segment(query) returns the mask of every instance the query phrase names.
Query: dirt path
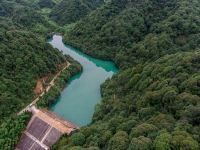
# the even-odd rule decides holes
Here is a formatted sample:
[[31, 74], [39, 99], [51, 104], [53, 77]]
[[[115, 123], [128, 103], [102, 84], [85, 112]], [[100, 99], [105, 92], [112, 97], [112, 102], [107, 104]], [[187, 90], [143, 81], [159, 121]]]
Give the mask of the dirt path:
[[29, 111], [29, 109], [31, 106], [36, 104], [40, 99], [43, 95], [51, 89], [51, 87], [55, 85], [55, 81], [61, 73], [63, 71], [69, 67], [70, 65], [70, 64], [68, 61], [67, 64], [62, 70], [57, 73], [46, 88], [41, 94], [28, 105], [23, 109], [19, 112], [18, 111], [17, 115], [20, 115], [26, 111]]

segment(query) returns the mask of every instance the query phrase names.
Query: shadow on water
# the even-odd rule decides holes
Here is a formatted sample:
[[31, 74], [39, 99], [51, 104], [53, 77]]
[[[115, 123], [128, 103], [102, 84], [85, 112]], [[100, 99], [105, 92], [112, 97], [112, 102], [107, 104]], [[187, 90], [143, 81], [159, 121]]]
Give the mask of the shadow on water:
[[53, 47], [58, 49], [64, 53], [62, 54], [67, 54], [73, 58], [81, 64], [83, 68], [82, 72], [72, 77], [63, 90], [60, 96], [55, 103], [51, 105], [49, 109], [54, 112], [58, 115], [69, 120], [74, 123], [80, 126], [84, 126], [91, 122], [92, 116], [94, 112], [95, 105], [100, 102], [101, 98], [100, 89], [100, 85], [105, 82], [106, 79], [111, 78], [113, 74], [117, 72], [118, 70], [114, 64], [110, 61], [106, 61], [94, 58], [85, 54], [74, 48], [70, 46], [63, 44], [62, 37], [58, 35], [54, 35], [52, 39], [48, 41]]
[[64, 44], [66, 47], [77, 53], [82, 56], [87, 58], [89, 61], [94, 62], [96, 63], [94, 64], [98, 67], [100, 67], [106, 70], [107, 72], [112, 71], [117, 72], [118, 70], [118, 69], [115, 65], [116, 69], [117, 70], [112, 70], [114, 69], [109, 66], [114, 65], [112, 61], [105, 60], [101, 60], [96, 58], [94, 58], [86, 54], [85, 54], [78, 49], [75, 48], [69, 45]]

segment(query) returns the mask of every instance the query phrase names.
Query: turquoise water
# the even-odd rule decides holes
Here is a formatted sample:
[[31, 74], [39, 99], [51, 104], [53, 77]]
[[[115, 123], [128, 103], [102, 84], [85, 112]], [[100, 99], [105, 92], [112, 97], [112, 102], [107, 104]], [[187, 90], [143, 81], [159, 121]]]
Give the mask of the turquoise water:
[[82, 65], [83, 69], [82, 73], [73, 76], [67, 84], [65, 88], [62, 92], [60, 96], [54, 104], [50, 108], [51, 111], [64, 118], [78, 125], [78, 126], [82, 126], [86, 125], [90, 123], [93, 115], [96, 104], [100, 102], [101, 98], [100, 91], [100, 86], [106, 79], [111, 78], [113, 74], [117, 72], [118, 70], [113, 63], [109, 61], [105, 61], [91, 57], [81, 52], [76, 49], [62, 43], [62, 37], [58, 35], [54, 35], [52, 39], [49, 42], [52, 46], [58, 49], [64, 53], [69, 55], [77, 61]]

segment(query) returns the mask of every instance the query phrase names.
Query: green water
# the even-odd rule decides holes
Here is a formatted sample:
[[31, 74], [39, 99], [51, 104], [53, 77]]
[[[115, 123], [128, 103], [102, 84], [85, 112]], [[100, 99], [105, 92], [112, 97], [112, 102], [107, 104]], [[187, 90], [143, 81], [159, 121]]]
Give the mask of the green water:
[[112, 62], [93, 58], [67, 45], [63, 44], [61, 36], [55, 35], [49, 42], [52, 46], [58, 49], [64, 53], [69, 55], [81, 64], [83, 68], [83, 72], [72, 77], [62, 92], [60, 96], [57, 100], [50, 108], [51, 111], [64, 118], [80, 126], [86, 125], [90, 123], [93, 115], [96, 104], [100, 102], [101, 98], [100, 90], [100, 86], [106, 79], [111, 78], [113, 74], [117, 72], [118, 70]]

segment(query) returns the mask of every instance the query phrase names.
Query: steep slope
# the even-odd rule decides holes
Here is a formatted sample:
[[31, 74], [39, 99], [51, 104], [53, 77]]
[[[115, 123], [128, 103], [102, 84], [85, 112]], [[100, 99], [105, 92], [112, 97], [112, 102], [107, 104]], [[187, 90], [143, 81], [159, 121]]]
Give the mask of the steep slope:
[[103, 0], [64, 0], [59, 3], [59, 4], [54, 7], [50, 15], [51, 18], [55, 21], [62, 25], [72, 23], [79, 20], [80, 19], [85, 16], [90, 12], [98, 7], [102, 4], [103, 4]]
[[50, 45], [46, 43], [45, 38], [39, 34], [33, 33], [36, 24], [38, 23], [42, 24], [44, 18], [36, 11], [34, 11], [29, 3], [24, 2], [8, 1], [3, 0], [0, 5], [3, 9], [1, 14], [0, 27], [0, 61], [1, 67], [0, 71], [1, 77], [0, 100], [1, 104], [0, 106], [1, 114], [0, 112], [1, 119], [8, 116], [12, 113], [15, 113], [21, 107], [26, 103], [32, 99], [33, 95], [32, 91], [35, 84], [35, 80], [40, 77], [44, 76], [45, 74], [52, 73], [56, 72], [57, 66], [65, 61], [65, 57], [57, 50], [53, 49]]
[[[57, 72], [60, 65], [68, 60], [70, 60], [59, 51], [51, 47], [46, 41], [45, 34], [54, 28], [43, 15], [42, 16], [38, 10], [39, 7], [32, 2], [24, 0], [1, 0], [0, 5], [0, 75], [0, 150], [10, 150], [14, 149], [16, 144], [30, 117], [30, 114], [24, 114], [20, 116], [16, 116], [16, 113], [29, 104], [36, 96], [33, 91], [36, 85], [36, 81], [40, 78]], [[48, 101], [51, 97], [59, 94], [60, 87], [56, 85], [56, 89], [51, 90], [51, 95], [48, 95], [43, 103], [47, 107]], [[70, 61], [75, 70], [66, 71], [64, 79], [59, 79], [59, 83], [63, 85], [65, 80], [69, 78], [71, 72], [77, 72], [76, 68], [73, 64], [73, 61]]]
[[96, 111], [93, 118], [93, 122], [89, 126], [82, 128], [80, 133], [75, 134], [70, 138], [61, 140], [54, 149], [62, 149], [62, 147], [80, 148], [85, 147], [89, 149], [124, 150], [159, 150], [163, 149], [178, 150], [182, 149], [197, 150], [199, 149], [200, 134], [199, 135], [200, 123], [199, 117], [200, 109], [200, 89], [199, 85], [200, 77], [200, 66], [199, 61], [200, 55], [200, 51], [198, 50], [194, 52], [185, 52], [173, 55], [168, 55], [152, 63], [144, 65], [138, 65], [124, 71], [117, 75], [111, 80], [106, 82], [102, 87], [102, 93], [103, 99], [101, 104], [96, 107]]
[[11, 113], [18, 111], [21, 107], [23, 103], [29, 103], [33, 98], [33, 89], [35, 85], [35, 80], [40, 77], [44, 76], [46, 74], [55, 72], [57, 69], [57, 65], [63, 63], [65, 59], [60, 52], [54, 49], [44, 41], [33, 34], [29, 32], [23, 31], [5, 31], [7, 32], [1, 36], [5, 37], [1, 40], [0, 49], [0, 63], [1, 67], [0, 71], [1, 73], [1, 78], [0, 82], [1, 86], [0, 91], [2, 93], [0, 97], [1, 102], [0, 109], [1, 110], [0, 114], [1, 118], [6, 117]]
[[20, 1], [10, 0], [11, 1], [6, 0], [2, 0], [2, 2], [0, 4], [0, 15], [1, 17], [5, 17], [10, 20], [12, 20], [14, 24], [22, 25], [28, 27], [26, 26], [30, 26], [38, 22], [44, 23], [44, 18], [37, 12], [38, 8], [37, 5], [32, 4], [25, 0], [24, 1]]
[[147, 61], [152, 61], [166, 54], [173, 53], [180, 51], [186, 51], [193, 50], [199, 46], [200, 18], [200, 5], [198, 0], [186, 1], [181, 0], [159, 1], [160, 0], [142, 1], [114, 0], [93, 12], [87, 17], [83, 19], [75, 25], [75, 27], [68, 31], [65, 36], [66, 42], [80, 48], [87, 53], [94, 56], [113, 60], [122, 68], [126, 68], [132, 64], [143, 63]]
[[200, 47], [200, 5], [199, 0], [168, 0], [140, 0], [142, 1], [135, 0], [131, 1], [127, 0], [112, 0], [100, 8], [94, 11], [71, 27], [66, 31], [65, 38], [65, 42], [77, 47], [86, 53], [94, 56], [113, 60], [120, 66], [121, 72], [103, 85], [101, 91], [103, 98], [101, 104], [97, 105], [93, 120], [91, 124], [81, 129], [81, 131], [68, 138], [64, 137], [54, 148], [61, 149], [68, 147], [68, 149], [79, 149], [128, 150], [198, 150], [200, 141], [200, 123], [199, 119], [200, 109], [200, 85], [199, 87], [200, 75], [199, 69]]
[[[104, 5], [101, 1], [68, 0], [64, 0], [53, 9], [51, 16], [56, 22], [63, 25], [75, 22], [75, 24], [66, 30], [65, 41], [70, 44], [82, 49], [84, 52], [94, 56], [113, 60], [121, 68], [120, 72], [104, 84], [101, 91], [103, 99], [101, 103], [96, 106], [96, 110], [91, 124], [82, 128], [80, 132], [75, 134], [70, 137], [63, 137], [53, 149], [57, 150], [61, 149], [110, 150], [200, 150], [200, 92], [200, 49], [200, 0], [108, 0]], [[28, 115], [21, 116], [15, 120], [12, 116], [16, 111], [27, 103], [33, 95], [32, 90], [35, 84], [35, 80], [47, 73], [56, 71], [56, 66], [65, 60], [62, 54], [53, 49], [46, 44], [44, 38], [40, 33], [44, 34], [56, 27], [44, 16], [40, 14], [40, 9], [36, 1], [20, 0], [2, 0], [0, 4], [0, 80], [0, 111], [1, 109], [0, 123], [4, 121], [0, 126], [0, 148], [9, 150], [13, 148], [29, 117]], [[41, 106], [46, 106], [52, 98], [51, 94], [55, 96], [59, 91], [57, 86], [50, 95], [46, 95], [40, 103]], [[63, 78], [59, 83], [64, 82]]]

